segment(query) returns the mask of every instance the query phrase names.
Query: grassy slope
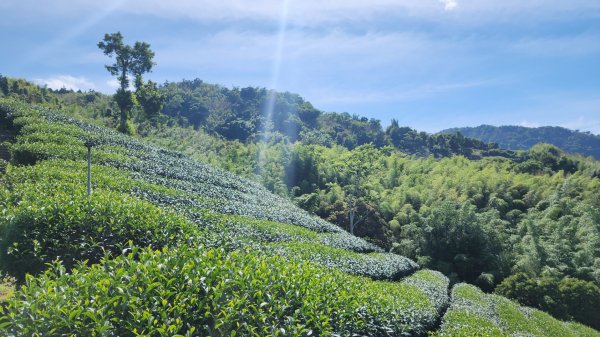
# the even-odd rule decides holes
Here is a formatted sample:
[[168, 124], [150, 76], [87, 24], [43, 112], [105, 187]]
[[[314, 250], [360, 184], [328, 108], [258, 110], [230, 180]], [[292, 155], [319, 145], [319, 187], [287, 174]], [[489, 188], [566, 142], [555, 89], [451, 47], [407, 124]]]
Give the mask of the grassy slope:
[[[0, 225], [3, 237], [2, 268], [24, 266], [16, 261], [35, 261], [31, 270], [14, 270], [15, 276], [22, 277], [18, 272], [36, 272], [4, 307], [1, 326], [5, 335], [75, 333], [162, 336], [175, 335], [305, 335], [358, 334], [375, 336], [418, 335], [434, 327], [448, 303], [448, 280], [441, 274], [429, 271], [414, 272], [417, 264], [403, 257], [386, 253], [305, 212], [253, 183], [200, 163], [180, 154], [147, 145], [107, 130], [89, 125], [38, 107], [3, 100], [0, 104], [0, 117], [21, 133], [10, 147], [14, 164], [9, 166], [2, 180], [4, 186], [0, 198], [4, 210]], [[94, 141], [93, 198], [85, 198], [85, 148], [84, 141]], [[552, 324], [574, 331], [584, 331], [580, 325], [570, 325], [545, 317]], [[43, 273], [44, 265], [60, 257], [64, 263]], [[445, 315], [443, 334], [447, 333], [453, 316]], [[21, 245], [12, 251], [5, 238]], [[86, 265], [76, 263], [83, 259], [101, 264]], [[457, 307], [455, 295], [451, 308]], [[56, 251], [56, 243], [65, 245]], [[135, 246], [152, 246], [141, 250]]]

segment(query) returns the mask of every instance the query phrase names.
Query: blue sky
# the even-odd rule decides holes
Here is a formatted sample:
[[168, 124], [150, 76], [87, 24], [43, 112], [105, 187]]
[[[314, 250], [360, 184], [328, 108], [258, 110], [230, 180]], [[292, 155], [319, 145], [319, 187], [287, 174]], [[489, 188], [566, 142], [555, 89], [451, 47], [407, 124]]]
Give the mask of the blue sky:
[[216, 1], [168, 0], [66, 1], [3, 0], [0, 4], [0, 74], [28, 79], [55, 88], [92, 89], [107, 93], [114, 91], [116, 82], [102, 66], [110, 61], [96, 46], [106, 33], [121, 31], [129, 44], [139, 41], [149, 42], [156, 54], [154, 71], [146, 77], [159, 82], [198, 78], [229, 87], [259, 86], [298, 93], [322, 110], [351, 113], [378, 119], [386, 126], [392, 118], [419, 130], [433, 132], [452, 127], [486, 124], [535, 126], [556, 125], [600, 134], [600, 0], [509, 0], [499, 1], [477, 0], [317, 0], [259, 1], [226, 0]]

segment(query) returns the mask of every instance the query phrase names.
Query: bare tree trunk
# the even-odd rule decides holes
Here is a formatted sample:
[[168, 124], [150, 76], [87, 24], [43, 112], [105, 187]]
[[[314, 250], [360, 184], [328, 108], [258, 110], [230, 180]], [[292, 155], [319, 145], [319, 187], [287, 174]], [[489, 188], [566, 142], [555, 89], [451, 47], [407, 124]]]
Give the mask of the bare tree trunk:
[[356, 207], [356, 202], [353, 202], [351, 199], [348, 204], [349, 204], [349, 232], [353, 235], [355, 223], [354, 224], [355, 217]]
[[127, 129], [127, 113], [125, 109], [121, 107], [120, 112], [120, 130], [121, 132], [125, 132]]

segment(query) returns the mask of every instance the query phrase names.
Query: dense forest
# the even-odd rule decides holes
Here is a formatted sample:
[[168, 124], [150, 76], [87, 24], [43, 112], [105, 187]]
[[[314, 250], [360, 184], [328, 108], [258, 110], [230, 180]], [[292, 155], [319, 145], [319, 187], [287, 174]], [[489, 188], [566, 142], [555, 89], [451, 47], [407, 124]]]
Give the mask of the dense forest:
[[580, 154], [593, 157], [597, 160], [600, 160], [600, 136], [587, 132], [574, 131], [562, 127], [552, 126], [538, 127], [534, 128], [518, 126], [498, 126], [482, 125], [477, 127], [472, 127], [454, 128], [441, 131], [442, 134], [454, 134], [459, 132], [467, 137], [475, 138], [487, 143], [496, 143], [502, 148], [514, 150], [526, 150], [539, 143], [545, 143], [552, 144], [567, 152]]
[[[339, 145], [349, 149], [370, 143], [379, 148], [390, 146], [410, 154], [442, 156], [457, 154], [468, 156], [476, 156], [499, 152], [495, 146], [454, 134], [450, 135], [433, 135], [400, 126], [394, 119], [387, 128], [383, 129], [380, 121], [346, 113], [324, 113], [298, 95], [287, 92], [281, 93], [255, 87], [237, 88], [231, 89], [197, 80], [166, 83], [157, 89], [165, 96], [165, 103], [162, 110], [163, 114], [177, 119], [181, 126], [190, 125], [228, 140], [238, 140], [245, 143], [258, 141], [283, 140], [294, 142], [298, 140], [305, 144], [316, 144], [326, 146]], [[271, 111], [268, 115], [263, 111]]]
[[[165, 96], [161, 113], [149, 114], [139, 106], [133, 110], [136, 135], [146, 141], [183, 152], [192, 157], [254, 180], [304, 209], [386, 250], [411, 258], [420, 265], [443, 272], [452, 283], [465, 282], [475, 284], [485, 291], [504, 295], [526, 305], [544, 310], [561, 319], [574, 319], [596, 328], [600, 326], [600, 245], [600, 162], [567, 153], [554, 145], [539, 144], [522, 151], [512, 151], [465, 137], [460, 134], [431, 135], [400, 126], [394, 121], [384, 130], [378, 121], [345, 114], [321, 112], [295, 94], [274, 92], [259, 88], [229, 89], [195, 80], [161, 84], [157, 89]], [[66, 114], [108, 127], [117, 127], [116, 106], [109, 96], [93, 92], [54, 91], [5, 77], [0, 80], [1, 95], [17, 97], [58, 109]], [[262, 113], [272, 104], [271, 117]]]

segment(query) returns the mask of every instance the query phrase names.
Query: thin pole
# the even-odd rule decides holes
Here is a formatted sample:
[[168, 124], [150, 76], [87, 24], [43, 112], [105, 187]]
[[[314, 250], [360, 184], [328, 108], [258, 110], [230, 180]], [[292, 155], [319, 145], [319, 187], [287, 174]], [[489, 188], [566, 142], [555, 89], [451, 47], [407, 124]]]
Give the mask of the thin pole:
[[88, 147], [87, 157], [88, 161], [87, 178], [87, 195], [90, 196], [91, 194], [91, 147]]

